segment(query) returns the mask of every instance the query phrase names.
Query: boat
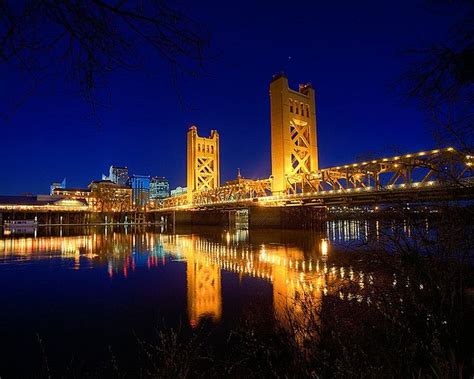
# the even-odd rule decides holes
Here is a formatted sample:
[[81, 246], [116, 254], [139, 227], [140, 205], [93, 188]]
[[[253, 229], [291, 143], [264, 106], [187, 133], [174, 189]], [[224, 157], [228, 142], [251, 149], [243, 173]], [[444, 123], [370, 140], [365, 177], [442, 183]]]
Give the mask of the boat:
[[4, 229], [7, 234], [14, 233], [23, 233], [27, 234], [30, 233], [34, 233], [38, 226], [38, 224], [36, 220], [12, 220], [10, 221], [6, 221], [4, 225]]
[[10, 221], [5, 221], [5, 227], [13, 228], [16, 227], [37, 227], [38, 225], [37, 221], [35, 220], [12, 220]]

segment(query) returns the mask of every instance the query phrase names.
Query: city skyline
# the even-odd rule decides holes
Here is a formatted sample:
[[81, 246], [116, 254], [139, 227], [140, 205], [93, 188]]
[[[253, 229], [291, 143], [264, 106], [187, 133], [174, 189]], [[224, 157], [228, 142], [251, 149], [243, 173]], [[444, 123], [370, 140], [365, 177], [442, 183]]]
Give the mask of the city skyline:
[[[144, 175], [139, 174], [132, 172], [130, 172], [128, 166], [124, 166], [110, 165], [109, 171], [109, 175], [101, 173], [101, 178], [94, 176], [90, 178], [87, 182], [74, 187], [66, 186], [67, 176], [61, 182], [57, 181], [50, 183], [50, 189], [51, 195], [54, 188], [66, 189], [77, 188], [86, 188], [91, 182], [96, 181], [110, 181], [116, 184], [123, 186], [128, 186], [128, 181], [132, 176], [149, 177], [151, 180], [156, 179], [162, 179], [167, 181], [167, 177], [148, 173]], [[118, 170], [118, 174], [116, 173]]]
[[[6, 176], [12, 179], [0, 181], [0, 194], [45, 193], [50, 183], [67, 176], [70, 187], [80, 187], [100, 177], [101, 170], [110, 164], [134, 167], [134, 172], [161, 175], [169, 178], [171, 188], [186, 185], [186, 133], [190, 125], [195, 124], [204, 136], [216, 128], [221, 136], [221, 182], [234, 179], [239, 167], [244, 177], [265, 178], [271, 174], [269, 83], [273, 74], [283, 71], [288, 75], [292, 87], [311, 81], [316, 93], [320, 167], [327, 167], [357, 161], [359, 156], [417, 151], [437, 147], [422, 113], [406, 104], [389, 88], [403, 73], [407, 63], [401, 53], [407, 49], [427, 46], [433, 41], [446, 38], [450, 19], [445, 15], [431, 12], [418, 3], [405, 2], [388, 12], [386, 8], [372, 3], [362, 7], [347, 3], [351, 11], [341, 15], [341, 20], [351, 27], [352, 39], [347, 39], [336, 26], [328, 23], [338, 11], [333, 5], [309, 5], [305, 12], [279, 7], [270, 8], [256, 4], [255, 14], [247, 17], [244, 35], [255, 33], [255, 38], [242, 45], [233, 20], [216, 17], [218, 13], [241, 12], [235, 4], [225, 11], [219, 7], [208, 13], [189, 3], [191, 12], [211, 31], [220, 30], [211, 43], [220, 53], [218, 62], [209, 63], [210, 77], [194, 79], [179, 76], [177, 84], [173, 84], [165, 64], [135, 72], [117, 72], [112, 75], [108, 89], [111, 95], [110, 107], [100, 108], [96, 119], [88, 117], [90, 109], [84, 101], [72, 95], [73, 88], [41, 90], [40, 95], [34, 95], [4, 123], [4, 139], [14, 141], [4, 148], [6, 157], [25, 156], [33, 159], [16, 160], [6, 167]], [[8, 86], [22, 77], [16, 70], [9, 68], [2, 73]], [[259, 38], [267, 40], [271, 34], [279, 48], [270, 50], [261, 45]], [[281, 22], [288, 16], [288, 24], [283, 27], [272, 24], [271, 17]], [[404, 28], [394, 33], [394, 23], [403, 24]], [[14, 87], [11, 96], [21, 93], [21, 88]], [[287, 31], [297, 27], [300, 32], [292, 34]], [[19, 131], [27, 131], [21, 139], [17, 138]], [[262, 21], [257, 14], [267, 14]], [[375, 27], [378, 31], [377, 36], [372, 33]]]

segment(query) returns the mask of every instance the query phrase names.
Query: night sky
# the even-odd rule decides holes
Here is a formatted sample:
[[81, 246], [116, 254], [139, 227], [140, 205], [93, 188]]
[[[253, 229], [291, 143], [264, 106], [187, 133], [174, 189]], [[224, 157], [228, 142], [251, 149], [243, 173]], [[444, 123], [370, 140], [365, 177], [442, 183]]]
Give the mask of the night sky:
[[[1, 165], [0, 194], [49, 193], [49, 183], [67, 177], [68, 187], [86, 187], [89, 182], [107, 172], [109, 165], [128, 165], [130, 173], [167, 176], [172, 187], [186, 184], [186, 131], [190, 125], [196, 124], [200, 135], [208, 136], [211, 129], [217, 129], [221, 137], [221, 181], [235, 178], [238, 166], [246, 178], [268, 177], [270, 173], [270, 134], [269, 83], [273, 74], [284, 70], [295, 90], [299, 83], [311, 82], [316, 91], [320, 166], [324, 167], [352, 162], [366, 154], [389, 154], [395, 151], [408, 152], [431, 148], [436, 145], [424, 115], [394, 92], [392, 84], [406, 71], [408, 60], [403, 53], [406, 49], [424, 47], [445, 38], [454, 18], [427, 10], [426, 2], [408, 1], [334, 1], [280, 2], [276, 1], [196, 2], [180, 2], [188, 15], [204, 24], [211, 34], [212, 56], [205, 67], [209, 77], [198, 78], [180, 77], [177, 85], [173, 84], [168, 66], [150, 51], [144, 69], [137, 71], [117, 71], [109, 77], [110, 107], [100, 109], [96, 118], [90, 118], [90, 107], [75, 94], [76, 89], [61, 77], [47, 81], [15, 112], [9, 112], [9, 119], [0, 119]], [[12, 99], [26, 94], [25, 75], [3, 65], [0, 71], [0, 111], [5, 112]]]

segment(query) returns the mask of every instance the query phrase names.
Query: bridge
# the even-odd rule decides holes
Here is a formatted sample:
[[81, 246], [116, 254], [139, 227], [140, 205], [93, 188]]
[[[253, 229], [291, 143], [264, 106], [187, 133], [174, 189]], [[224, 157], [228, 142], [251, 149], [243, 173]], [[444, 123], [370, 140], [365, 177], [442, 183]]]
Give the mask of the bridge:
[[240, 173], [236, 179], [220, 186], [219, 133], [213, 129], [209, 138], [199, 136], [195, 125], [189, 129], [187, 137], [187, 194], [165, 199], [161, 206], [147, 210], [152, 213], [166, 214], [172, 211], [206, 211], [224, 209], [245, 209], [251, 207], [325, 206], [338, 205], [366, 205], [472, 199], [474, 184], [473, 173], [474, 157], [450, 147], [375, 159], [328, 168], [320, 168], [318, 161], [318, 147], [316, 126], [315, 93], [310, 84], [300, 84], [298, 91], [289, 88], [288, 80], [283, 74], [274, 77], [270, 85], [271, 113], [271, 147], [272, 173], [268, 178], [258, 179], [241, 178]]
[[319, 167], [315, 93], [310, 84], [300, 84], [298, 90], [290, 89], [286, 76], [276, 75], [270, 83], [271, 127], [271, 176], [259, 179], [245, 178], [238, 174], [237, 178], [221, 185], [220, 170], [220, 135], [215, 129], [208, 137], [199, 136], [197, 126], [192, 126], [187, 133], [187, 193], [165, 199], [161, 204], [149, 204], [145, 210], [113, 210], [106, 212], [96, 209], [85, 199], [65, 199], [43, 196], [15, 198], [0, 196], [0, 225], [5, 220], [34, 218], [39, 224], [140, 223], [151, 221], [155, 222], [224, 225], [241, 222], [255, 227], [316, 228], [326, 217], [326, 210], [331, 206], [374, 206], [382, 204], [413, 204], [474, 199], [474, 156], [449, 147], [387, 157], [368, 159], [364, 161], [326, 168]]
[[195, 192], [191, 203], [187, 195], [166, 199], [161, 210], [178, 209], [204, 209], [224, 207], [245, 207], [250, 205], [269, 206], [302, 205], [312, 204], [327, 205], [358, 205], [397, 202], [407, 202], [458, 199], [472, 199], [472, 188], [474, 184], [470, 176], [472, 163], [470, 159], [452, 148], [445, 148], [364, 162], [324, 169], [312, 173], [296, 175], [291, 179], [285, 193], [272, 194], [272, 179], [254, 180], [240, 178], [233, 183], [212, 189]]

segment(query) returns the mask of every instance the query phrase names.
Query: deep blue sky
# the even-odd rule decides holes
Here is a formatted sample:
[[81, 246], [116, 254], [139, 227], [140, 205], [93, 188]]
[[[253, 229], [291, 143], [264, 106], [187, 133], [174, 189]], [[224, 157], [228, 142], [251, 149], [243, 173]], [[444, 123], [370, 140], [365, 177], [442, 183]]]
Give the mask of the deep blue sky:
[[[445, 37], [453, 19], [428, 11], [423, 1], [318, 1], [282, 2], [272, 1], [198, 2], [189, 2], [180, 3], [193, 18], [203, 23], [211, 33], [214, 60], [207, 65], [209, 77], [197, 79], [182, 77], [177, 88], [190, 107], [183, 106], [170, 79], [170, 73], [166, 65], [152, 60], [151, 52], [146, 69], [137, 72], [119, 71], [110, 76], [111, 107], [99, 110], [100, 124], [88, 117], [89, 106], [63, 86], [63, 79], [48, 81], [12, 115], [8, 122], [0, 119], [2, 171], [0, 182], [0, 194], [47, 193], [51, 182], [67, 177], [69, 187], [85, 186], [108, 170], [109, 165], [127, 165], [131, 173], [167, 176], [173, 187], [186, 184], [186, 131], [191, 124], [197, 124], [200, 135], [208, 135], [211, 129], [217, 129], [221, 136], [221, 176], [223, 180], [234, 178], [238, 166], [245, 177], [268, 177], [270, 173], [269, 83], [273, 74], [284, 70], [294, 88], [301, 82], [311, 82], [317, 93], [317, 111], [320, 165], [324, 167], [354, 161], [357, 157], [370, 152], [388, 153], [395, 149], [408, 152], [435, 146], [427, 123], [420, 111], [403, 103], [390, 86], [406, 69], [407, 59], [401, 52], [409, 48], [425, 47]], [[0, 76], [2, 102], [24, 92], [24, 76], [1, 65]]]

